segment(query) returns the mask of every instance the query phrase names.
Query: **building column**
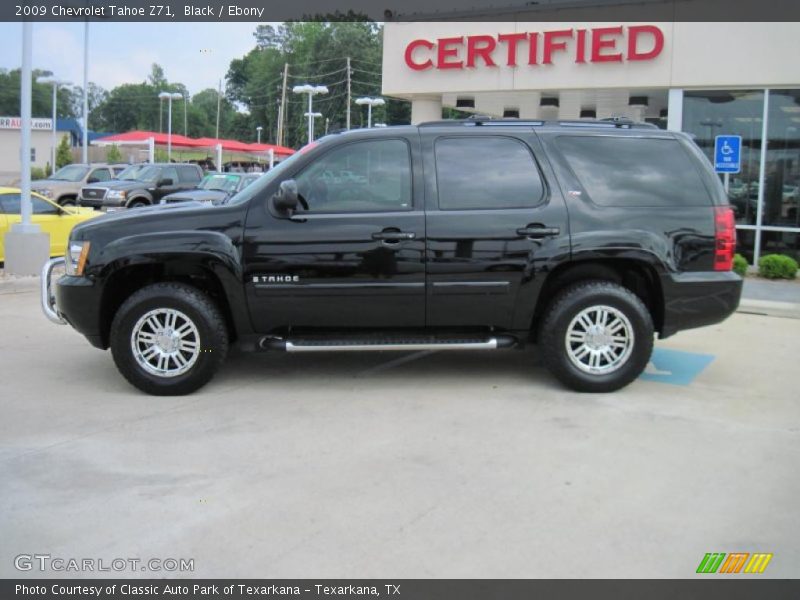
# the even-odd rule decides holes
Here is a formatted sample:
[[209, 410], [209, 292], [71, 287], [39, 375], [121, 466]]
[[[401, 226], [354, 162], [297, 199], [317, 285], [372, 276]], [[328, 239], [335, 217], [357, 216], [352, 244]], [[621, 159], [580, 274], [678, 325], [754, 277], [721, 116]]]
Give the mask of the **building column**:
[[411, 124], [416, 125], [423, 122], [432, 121], [438, 121], [442, 119], [442, 101], [441, 96], [426, 96], [422, 97], [416, 97], [412, 99], [411, 116]]
[[682, 131], [683, 117], [683, 107], [684, 93], [683, 89], [669, 89], [668, 94], [668, 109], [667, 129], [671, 131]]

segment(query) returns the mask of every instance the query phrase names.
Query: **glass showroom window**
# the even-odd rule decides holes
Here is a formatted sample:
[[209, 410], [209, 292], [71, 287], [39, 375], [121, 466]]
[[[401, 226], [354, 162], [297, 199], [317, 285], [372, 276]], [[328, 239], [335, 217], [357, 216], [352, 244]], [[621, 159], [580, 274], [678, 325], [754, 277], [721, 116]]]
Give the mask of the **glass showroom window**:
[[[684, 96], [683, 130], [693, 136], [695, 141], [713, 163], [714, 139], [717, 135], [742, 135], [742, 168], [740, 173], [729, 177], [728, 192], [729, 200], [735, 211], [737, 224], [755, 226], [757, 219], [757, 211], [764, 98], [763, 90], [715, 90], [711, 91], [685, 91]], [[738, 229], [737, 234], [737, 251], [753, 261], [756, 232], [751, 229]]]
[[777, 253], [790, 255], [796, 258], [800, 257], [800, 90], [770, 90], [768, 112], [768, 137], [764, 181], [764, 190], [761, 241], [761, 255]]

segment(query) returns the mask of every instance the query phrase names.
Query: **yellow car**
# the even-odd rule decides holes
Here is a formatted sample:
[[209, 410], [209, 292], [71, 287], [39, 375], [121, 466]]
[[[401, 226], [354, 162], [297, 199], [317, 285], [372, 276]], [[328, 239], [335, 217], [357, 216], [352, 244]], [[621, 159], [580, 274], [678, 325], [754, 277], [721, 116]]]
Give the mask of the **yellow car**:
[[[72, 229], [76, 224], [102, 214], [95, 211], [90, 207], [62, 207], [50, 200], [36, 193], [32, 193], [32, 222], [39, 225], [42, 231], [49, 233], [50, 237], [50, 257], [64, 255], [68, 238]], [[12, 225], [21, 221], [20, 209], [21, 197], [21, 190], [17, 188], [0, 187], [0, 263], [4, 262], [5, 250], [5, 235], [10, 229]]]

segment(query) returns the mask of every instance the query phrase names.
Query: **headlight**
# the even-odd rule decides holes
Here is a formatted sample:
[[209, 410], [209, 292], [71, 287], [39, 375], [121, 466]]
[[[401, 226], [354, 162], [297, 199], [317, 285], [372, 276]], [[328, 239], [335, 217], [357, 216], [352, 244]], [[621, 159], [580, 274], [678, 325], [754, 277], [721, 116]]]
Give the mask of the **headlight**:
[[68, 244], [65, 259], [67, 275], [82, 276], [89, 251], [90, 246], [90, 242], [76, 242], [70, 241]]
[[52, 198], [53, 194], [51, 190], [47, 189], [34, 189], [33, 191], [39, 194], [48, 198]]
[[109, 190], [106, 196], [107, 199], [120, 200], [124, 200], [126, 197], [126, 191]]

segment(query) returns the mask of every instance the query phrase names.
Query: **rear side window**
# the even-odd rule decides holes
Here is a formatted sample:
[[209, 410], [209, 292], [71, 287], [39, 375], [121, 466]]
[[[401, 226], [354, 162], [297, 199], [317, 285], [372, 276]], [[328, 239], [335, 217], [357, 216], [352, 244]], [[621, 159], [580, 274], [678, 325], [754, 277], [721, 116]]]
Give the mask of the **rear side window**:
[[440, 138], [435, 142], [435, 152], [440, 210], [491, 209], [524, 208], [538, 205], [544, 197], [544, 187], [538, 168], [528, 147], [518, 139], [496, 136]]
[[694, 160], [688, 154], [677, 140], [666, 139], [600, 136], [559, 136], [556, 141], [557, 146], [590, 199], [596, 204], [606, 206], [664, 207], [669, 206], [703, 206], [711, 204], [711, 200]]

